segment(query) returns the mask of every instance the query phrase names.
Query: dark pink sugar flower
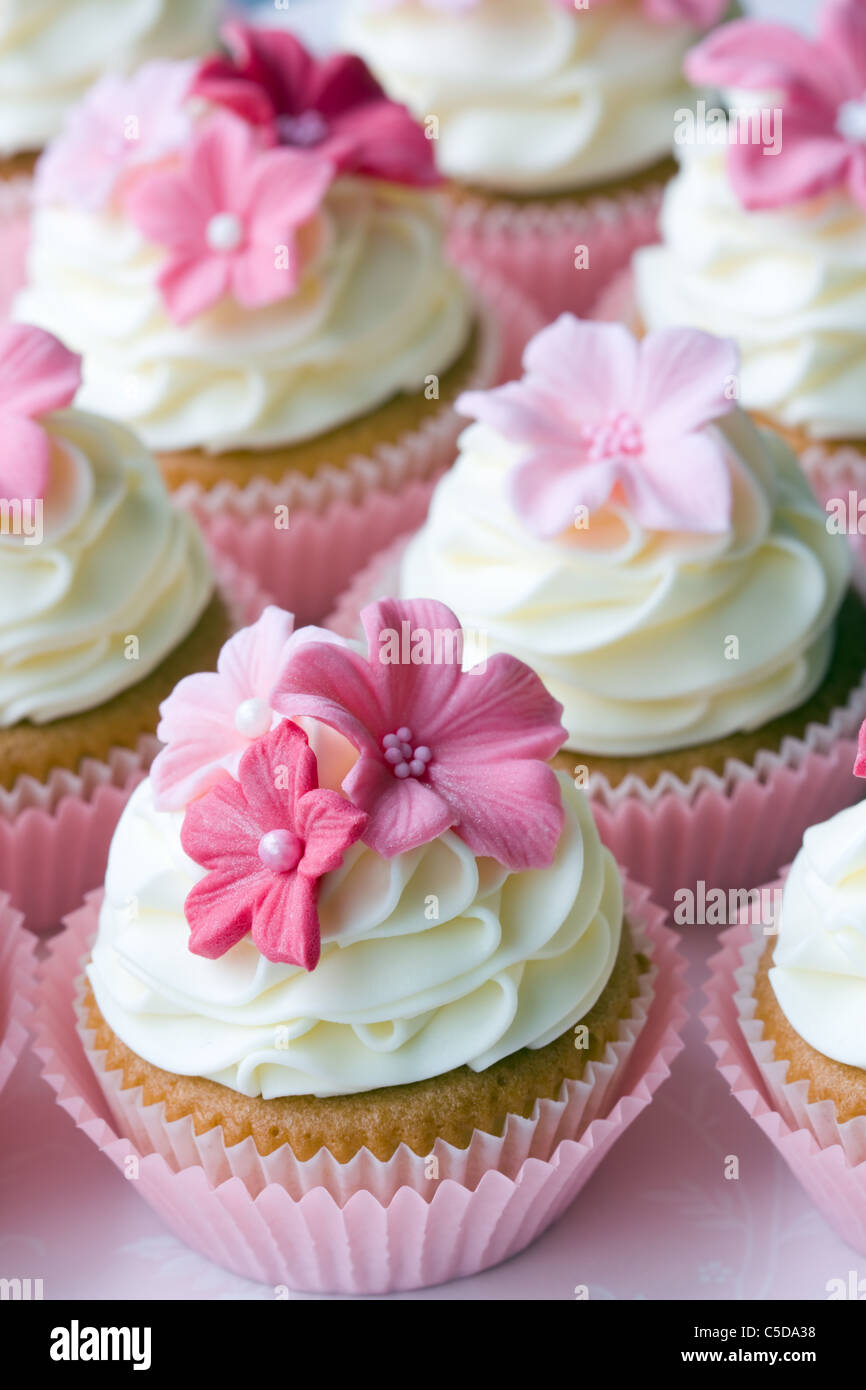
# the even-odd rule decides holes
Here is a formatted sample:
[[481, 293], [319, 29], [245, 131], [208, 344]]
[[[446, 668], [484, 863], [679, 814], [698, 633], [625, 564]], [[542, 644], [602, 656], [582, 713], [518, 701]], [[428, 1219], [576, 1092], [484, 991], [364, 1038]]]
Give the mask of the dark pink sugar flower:
[[[361, 756], [341, 785], [349, 798], [370, 815], [363, 840], [386, 859], [425, 844], [452, 827], [476, 855], [491, 856], [514, 871], [549, 865], [564, 823], [560, 792], [555, 773], [546, 764], [565, 740], [560, 705], [548, 694], [539, 678], [518, 659], [500, 653], [472, 672], [461, 670], [462, 630], [453, 612], [441, 603], [427, 600], [399, 601], [390, 598], [366, 607], [361, 616], [368, 643], [366, 658], [348, 647], [309, 642], [292, 651], [271, 698], [274, 709], [287, 716], [311, 716], [335, 728], [357, 748]], [[404, 633], [412, 640], [398, 653], [392, 637]]]
[[854, 766], [854, 775], [858, 777], [866, 777], [866, 720], [864, 720], [859, 730], [857, 755]]
[[256, 29], [235, 21], [225, 24], [222, 35], [229, 56], [208, 58], [201, 64], [192, 88], [192, 94], [229, 110], [247, 122], [265, 130], [270, 138], [283, 145], [315, 151], [344, 173], [350, 172], [413, 185], [431, 185], [438, 182], [431, 142], [406, 108], [390, 100], [359, 56], [338, 53], [319, 62], [292, 33], [281, 30]]
[[206, 311], [230, 293], [245, 308], [259, 308], [287, 298], [296, 290], [305, 260], [298, 232], [316, 216], [333, 179], [334, 167], [318, 154], [262, 147], [249, 126], [224, 112], [197, 131], [180, 169], [155, 170], [133, 185], [125, 204], [130, 217], [149, 240], [167, 249], [167, 261], [159, 276], [159, 285], [168, 313], [181, 325]]
[[861, 0], [826, 0], [820, 12], [818, 36], [812, 40], [786, 26], [744, 19], [725, 25], [691, 51], [685, 66], [691, 82], [760, 93], [766, 104], [782, 108], [782, 137], [779, 152], [769, 156], [760, 142], [732, 141], [727, 155], [732, 185], [742, 205], [751, 210], [778, 208], [843, 186], [866, 209], [866, 4]]
[[47, 331], [30, 325], [9, 324], [0, 328], [0, 496], [6, 501], [38, 500], [44, 497], [49, 482], [50, 439], [39, 422], [40, 417], [70, 405], [79, 389], [81, 378], [81, 359]]
[[734, 344], [695, 329], [673, 328], [650, 333], [639, 343], [622, 324], [588, 322], [566, 313], [534, 337], [524, 353], [524, 378], [493, 390], [464, 393], [457, 401], [458, 410], [490, 425], [511, 442], [526, 445], [525, 454], [509, 478], [514, 508], [530, 530], [544, 538], [555, 538], [572, 526], [578, 506], [592, 513], [613, 499], [624, 503], [647, 529], [719, 532], [728, 528], [731, 506], [730, 476], [722, 438], [705, 428], [735, 408], [729, 389], [739, 364]]
[[190, 951], [210, 959], [218, 958], [249, 934], [257, 947], [269, 960], [314, 969], [320, 956], [320, 934], [317, 907], [318, 883], [324, 874], [340, 866], [345, 851], [360, 838], [367, 821], [366, 815], [339, 793], [318, 787], [316, 759], [302, 730], [286, 720], [249, 746], [240, 762], [237, 782], [226, 776], [188, 806], [180, 835], [184, 851], [208, 872], [186, 897], [185, 912], [191, 930]]

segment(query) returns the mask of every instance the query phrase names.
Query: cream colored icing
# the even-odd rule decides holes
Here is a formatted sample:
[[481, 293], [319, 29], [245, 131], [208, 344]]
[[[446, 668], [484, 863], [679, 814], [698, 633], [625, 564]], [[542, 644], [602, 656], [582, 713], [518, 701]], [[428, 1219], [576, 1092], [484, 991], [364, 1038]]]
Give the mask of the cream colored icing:
[[247, 938], [216, 961], [190, 954], [183, 900], [202, 873], [180, 846], [181, 813], [156, 812], [149, 780], [136, 790], [115, 833], [89, 977], [101, 1012], [117, 1035], [142, 1058], [175, 1073], [205, 1076], [248, 1095], [343, 1094], [425, 1079], [465, 1064], [479, 1071], [525, 1046], [539, 1049], [574, 1025], [596, 1001], [609, 977], [619, 948], [623, 910], [621, 879], [612, 856], [601, 844], [586, 799], [567, 777], [560, 777], [566, 820], [553, 863], [545, 869], [511, 873], [492, 859], [477, 859], [453, 832], [387, 862], [359, 842], [348, 850], [341, 868], [323, 877], [320, 892], [322, 957], [314, 972], [268, 961]]
[[770, 979], [781, 1007], [789, 1022], [806, 1042], [830, 1058], [848, 1065], [866, 1069], [866, 808], [862, 802], [807, 830], [785, 885]]
[[40, 421], [52, 440], [51, 478], [42, 511], [41, 538], [33, 544], [23, 535], [0, 530], [0, 728], [26, 719], [40, 723], [94, 708], [144, 678], [183, 640], [198, 620], [212, 593], [211, 573], [201, 537], [191, 519], [172, 508], [156, 464], [133, 436], [117, 425], [72, 409], [47, 416]]
[[349, 0], [343, 34], [344, 43], [367, 60], [392, 97], [407, 104], [419, 119], [438, 119], [437, 162], [444, 173], [460, 181], [508, 193], [541, 194], [578, 189], [641, 171], [667, 156], [672, 149], [674, 112], [691, 100], [681, 69], [684, 56], [698, 32], [688, 25], [655, 23], [646, 17], [635, 0], [570, 11], [548, 0], [485, 0], [465, 11], [452, 13], [408, 2], [393, 8], [375, 9], [364, 0]]
[[609, 504], [591, 516], [588, 529], [573, 529], [555, 542], [535, 539], [512, 508], [506, 484], [510, 470], [523, 457], [521, 449], [479, 422], [463, 432], [457, 464], [437, 486], [427, 523], [409, 545], [400, 570], [401, 596], [437, 598], [455, 608], [464, 626], [484, 634], [490, 651], [509, 650], [535, 668], [562, 705], [570, 748], [601, 755], [651, 754], [716, 739], [758, 726], [805, 701], [822, 682], [832, 652], [835, 616], [850, 579], [850, 557], [844, 538], [827, 534], [826, 518], [790, 450], [778, 437], [760, 431], [738, 410], [717, 424], [730, 465], [734, 500], [730, 530], [716, 535], [647, 531], [623, 505]]
[[116, 212], [92, 213], [54, 204], [36, 209], [29, 265], [29, 285], [17, 299], [15, 317], [47, 328], [84, 355], [84, 382], [77, 402], [84, 408], [114, 416], [133, 428], [157, 451], [200, 446], [214, 453], [233, 448], [267, 449], [311, 438], [376, 408], [401, 391], [416, 391], [452, 364], [467, 342], [472, 322], [468, 291], [446, 258], [441, 215], [431, 194], [366, 178], [338, 178], [324, 204], [319, 248], [307, 265], [296, 294], [265, 308], [249, 311], [228, 297], [188, 325], [178, 326], [168, 317], [156, 283], [163, 253]]
[[108, 72], [126, 72], [155, 57], [180, 58], [199, 56], [215, 45], [221, 0], [4, 0], [0, 8], [0, 157], [40, 149], [60, 131], [67, 112], [96, 80]]
[[815, 438], [866, 437], [866, 226], [863, 209], [842, 191], [770, 211], [748, 211], [741, 206], [728, 177], [726, 148], [701, 146], [684, 150], [681, 170], [666, 190], [661, 217], [662, 244], [639, 250], [633, 260], [638, 314], [649, 329], [688, 323], [737, 341], [742, 355], [742, 403], [748, 408], [768, 414], [787, 427], [805, 427]]

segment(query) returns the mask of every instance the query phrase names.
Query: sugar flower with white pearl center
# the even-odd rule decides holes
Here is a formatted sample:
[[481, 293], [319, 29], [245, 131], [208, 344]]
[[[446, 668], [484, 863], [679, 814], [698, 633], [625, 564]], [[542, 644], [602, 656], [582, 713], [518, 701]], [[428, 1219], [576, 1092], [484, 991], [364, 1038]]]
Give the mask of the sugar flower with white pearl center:
[[248, 935], [266, 959], [314, 970], [320, 956], [320, 933], [317, 906], [319, 882], [324, 874], [340, 866], [345, 851], [359, 838], [368, 817], [338, 792], [318, 787], [317, 761], [300, 727], [284, 719], [264, 737], [251, 742], [240, 760], [236, 778], [226, 776], [188, 804], [181, 832], [183, 851], [207, 872], [186, 896], [185, 913], [190, 929], [190, 951], [210, 959], [220, 957]]
[[[453, 611], [431, 600], [388, 600], [365, 607], [361, 616], [368, 647], [366, 656], [348, 645], [306, 640], [293, 646], [271, 697], [272, 706], [287, 717], [320, 721], [350, 740], [360, 755], [341, 785], [347, 797], [370, 816], [362, 839], [386, 859], [426, 844], [450, 828], [478, 855], [491, 856], [513, 871], [549, 865], [561, 832], [563, 814], [558, 781], [548, 762], [567, 736], [560, 722], [561, 708], [530, 669], [516, 658], [500, 654], [470, 671], [461, 669], [462, 631]], [[415, 659], [388, 660], [389, 637], [404, 630], [408, 623]]]
[[157, 733], [166, 746], [156, 759], [150, 771], [160, 809], [180, 809], [225, 774], [235, 775], [242, 756], [252, 742], [268, 734], [278, 719], [268, 699], [287, 655], [294, 628], [293, 615], [275, 607], [267, 607], [257, 622], [231, 637], [220, 652], [216, 672], [186, 676], [161, 706], [161, 719]]
[[611, 503], [626, 506], [647, 529], [713, 533], [726, 530], [730, 521], [732, 486], [722, 436], [710, 427], [734, 408], [738, 356], [734, 344], [691, 328], [664, 329], [638, 342], [624, 325], [586, 322], [566, 313], [532, 339], [524, 354], [524, 378], [491, 391], [463, 393], [457, 407], [524, 450], [510, 478], [513, 507], [528, 528], [543, 539], [560, 537], [572, 523], [579, 506], [591, 513]]
[[[228, 295], [249, 310], [279, 302], [296, 292], [302, 268], [300, 230], [316, 217], [335, 173], [334, 165], [313, 150], [267, 147], [257, 129], [222, 111], [203, 122], [185, 151], [181, 167], [154, 168], [136, 179], [125, 198], [126, 211], [146, 238], [166, 250], [167, 257], [158, 281], [167, 312], [180, 325], [202, 314]], [[276, 252], [284, 246], [284, 259]]]

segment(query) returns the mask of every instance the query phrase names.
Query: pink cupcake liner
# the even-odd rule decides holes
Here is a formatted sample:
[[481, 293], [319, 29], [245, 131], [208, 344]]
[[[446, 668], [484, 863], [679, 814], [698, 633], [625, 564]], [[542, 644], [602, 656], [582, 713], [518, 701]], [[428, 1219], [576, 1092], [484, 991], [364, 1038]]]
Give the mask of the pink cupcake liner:
[[[787, 1083], [788, 1062], [774, 1060], [774, 1043], [763, 1039], [763, 1026], [754, 1016], [754, 983], [759, 957], [767, 942], [760, 929], [743, 922], [721, 934], [721, 951], [710, 960], [711, 973], [704, 990], [708, 1002], [701, 1014], [719, 1068], [741, 1105], [766, 1134], [827, 1221], [847, 1243], [866, 1255], [866, 1121], [857, 1119], [840, 1125], [830, 1101], [809, 1103], [807, 1081]], [[771, 890], [781, 886], [779, 881], [771, 885]]]
[[[866, 715], [866, 669], [860, 683], [826, 724], [810, 723], [801, 738], [786, 737], [778, 752], [760, 751], [752, 765], [729, 759], [723, 775], [697, 767], [686, 783], [673, 774], [663, 774], [652, 787], [633, 773], [613, 788], [604, 774], [591, 773], [587, 789], [601, 838], [636, 881], [647, 884], [655, 901], [671, 911], [678, 889], [692, 889], [702, 880], [708, 889], [752, 888], [767, 881], [794, 858], [806, 828], [853, 804], [862, 797], [862, 786], [852, 775], [859, 728]], [[400, 559], [408, 541], [404, 537], [374, 558], [343, 594], [325, 624], [346, 638], [360, 635], [359, 613], [367, 602], [397, 592]]]
[[[438, 1144], [439, 1179], [424, 1176], [425, 1162], [403, 1148], [386, 1164], [364, 1152], [342, 1173], [332, 1159], [290, 1164], [288, 1187], [275, 1180], [262, 1159], [250, 1166], [245, 1155], [231, 1156], [219, 1139], [182, 1141], [179, 1126], [154, 1118], [143, 1121], [144, 1108], [119, 1100], [115, 1086], [102, 1090], [103, 1067], [94, 1072], [78, 1030], [75, 1005], [80, 986], [80, 972], [96, 927], [97, 894], [69, 919], [66, 931], [53, 940], [40, 974], [34, 1027], [44, 1075], [78, 1126], [127, 1174], [129, 1157], [137, 1159], [138, 1190], [178, 1237], [221, 1265], [262, 1282], [317, 1292], [380, 1293], [432, 1285], [476, 1273], [519, 1252], [546, 1229], [571, 1202], [615, 1140], [650, 1101], [682, 1046], [681, 1031], [686, 1018], [683, 958], [646, 890], [627, 884], [628, 919], [654, 966], [619, 1040], [594, 1068], [604, 1099], [590, 1099], [586, 1084], [566, 1085], [561, 1100], [539, 1102], [530, 1120], [511, 1119], [503, 1137], [476, 1135], [466, 1151]], [[124, 1125], [121, 1138], [107, 1095], [137, 1130], [134, 1143]], [[584, 1127], [577, 1137], [566, 1136], [570, 1121]]]
[[[453, 463], [458, 435], [467, 423], [450, 405], [431, 412], [431, 419], [393, 445], [384, 445], [369, 456], [355, 456], [344, 467], [322, 466], [311, 479], [294, 473], [276, 484], [258, 478], [242, 488], [227, 482], [207, 491], [191, 481], [177, 489], [177, 501], [192, 512], [215, 548], [254, 576], [300, 623], [319, 622], [356, 571], [395, 536], [416, 528], [425, 517], [435, 477]], [[489, 273], [472, 274], [479, 302], [480, 339], [478, 360], [466, 389], [485, 389], [519, 375], [523, 347], [542, 325], [536, 309], [524, 296]], [[278, 530], [274, 523], [276, 507], [289, 509], [289, 528]]]
[[[29, 929], [40, 933], [54, 929], [85, 895], [104, 881], [109, 845], [121, 813], [134, 788], [145, 776], [160, 746], [155, 736], [144, 735], [134, 749], [113, 749], [106, 760], [85, 759], [77, 773], [57, 768], [44, 783], [25, 776], [9, 791], [0, 788], [0, 888], [24, 914]], [[231, 624], [238, 627], [254, 621], [270, 600], [253, 579], [224, 558], [217, 558], [215, 566], [217, 585], [228, 606]]]
[[[460, 265], [486, 267], [521, 289], [534, 300], [546, 323], [565, 311], [586, 314], [600, 292], [621, 267], [627, 265], [634, 250], [658, 239], [658, 217], [664, 184], [658, 183], [642, 189], [592, 197], [582, 202], [550, 206], [541, 202], [522, 205], [503, 200], [493, 205], [480, 197], [464, 197], [450, 204], [450, 251]], [[589, 264], [583, 269], [575, 268], [576, 249], [586, 247]]]
[[0, 181], [0, 324], [9, 318], [15, 297], [26, 281], [26, 262], [29, 240], [32, 179], [25, 177], [17, 177], [8, 181]]
[[35, 938], [24, 930], [22, 914], [13, 908], [7, 895], [0, 893], [0, 1092], [4, 1087], [16, 1064], [28, 1035], [28, 1024], [35, 982]]

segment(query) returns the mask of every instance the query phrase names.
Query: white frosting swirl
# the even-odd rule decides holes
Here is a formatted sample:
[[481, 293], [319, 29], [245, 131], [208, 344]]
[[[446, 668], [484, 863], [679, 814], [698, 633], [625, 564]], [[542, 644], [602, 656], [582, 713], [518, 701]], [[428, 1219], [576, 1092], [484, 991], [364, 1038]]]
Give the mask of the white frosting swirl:
[[324, 203], [320, 245], [308, 263], [296, 293], [268, 307], [251, 311], [227, 298], [188, 325], [178, 326], [168, 317], [156, 282], [163, 253], [116, 212], [92, 213], [52, 204], [35, 212], [27, 286], [16, 302], [15, 317], [48, 328], [84, 356], [84, 382], [77, 403], [130, 424], [156, 451], [200, 447], [214, 453], [233, 448], [268, 449], [315, 437], [380, 405], [399, 392], [422, 390], [428, 376], [448, 369], [468, 341], [471, 319], [468, 294], [456, 269], [446, 260], [441, 215], [431, 194], [370, 179], [339, 178]]
[[804, 427], [816, 438], [866, 437], [866, 225], [862, 208], [842, 192], [770, 211], [744, 210], [729, 181], [726, 148], [695, 147], [684, 151], [682, 169], [666, 190], [661, 217], [662, 245], [641, 249], [633, 259], [639, 315], [649, 329], [686, 323], [737, 341], [742, 355], [742, 403], [747, 408], [766, 413], [788, 427]]
[[128, 71], [155, 57], [182, 58], [201, 55], [215, 44], [221, 0], [4, 0], [0, 8], [0, 157], [40, 149], [60, 131], [67, 111], [97, 79], [107, 73]]
[[866, 1070], [866, 842], [866, 803], [862, 802], [807, 830], [785, 885], [770, 980], [784, 1015], [804, 1040], [820, 1052], [841, 1063]]
[[[34, 545], [23, 535], [0, 531], [0, 728], [26, 719], [40, 723], [94, 708], [143, 679], [185, 638], [198, 620], [212, 593], [212, 580], [203, 542], [191, 518], [173, 509], [155, 461], [126, 429], [71, 409], [41, 419], [53, 443], [50, 485], [44, 502], [41, 541]], [[137, 638], [137, 649], [127, 642]]]
[[268, 961], [247, 938], [216, 961], [190, 954], [183, 901], [203, 872], [181, 851], [182, 814], [155, 811], [149, 780], [136, 790], [122, 817], [112, 844], [103, 906], [89, 974], [99, 1009], [116, 1034], [141, 1057], [171, 1072], [207, 1077], [248, 1095], [345, 1094], [424, 1079], [466, 1064], [478, 1072], [525, 1046], [541, 1048], [575, 1024], [600, 997], [619, 950], [623, 909], [621, 881], [613, 857], [601, 844], [585, 798], [568, 778], [561, 777], [566, 823], [551, 867], [513, 874], [491, 859], [477, 859], [453, 832], [387, 862], [359, 842], [347, 852], [343, 866], [321, 880], [322, 957], [314, 972]]
[[834, 644], [833, 620], [849, 583], [850, 557], [843, 537], [827, 534], [826, 518], [790, 450], [779, 438], [756, 430], [744, 412], [736, 411], [716, 426], [727, 448], [734, 498], [731, 529], [715, 535], [646, 531], [625, 506], [610, 504], [591, 516], [587, 530], [574, 529], [556, 541], [540, 541], [527, 530], [511, 505], [506, 482], [523, 451], [483, 424], [474, 424], [461, 436], [459, 461], [438, 485], [427, 523], [410, 545], [402, 562], [401, 596], [437, 598], [455, 608], [463, 624], [486, 637], [491, 651], [507, 650], [534, 667], [563, 707], [569, 748], [602, 755], [652, 754], [719, 738], [736, 731], [755, 728], [806, 700], [823, 680]]
[[651, 166], [671, 152], [674, 111], [689, 102], [689, 90], [682, 74], [683, 57], [699, 32], [688, 25], [655, 23], [645, 16], [636, 0], [624, 0], [570, 12], [549, 0], [483, 0], [468, 10], [452, 13], [411, 3], [378, 10], [363, 0], [350, 0], [344, 31], [345, 44], [366, 59], [392, 97], [405, 103], [419, 119], [438, 118], [437, 164], [444, 173], [460, 181], [514, 194], [542, 194], [571, 190], [622, 177]]

